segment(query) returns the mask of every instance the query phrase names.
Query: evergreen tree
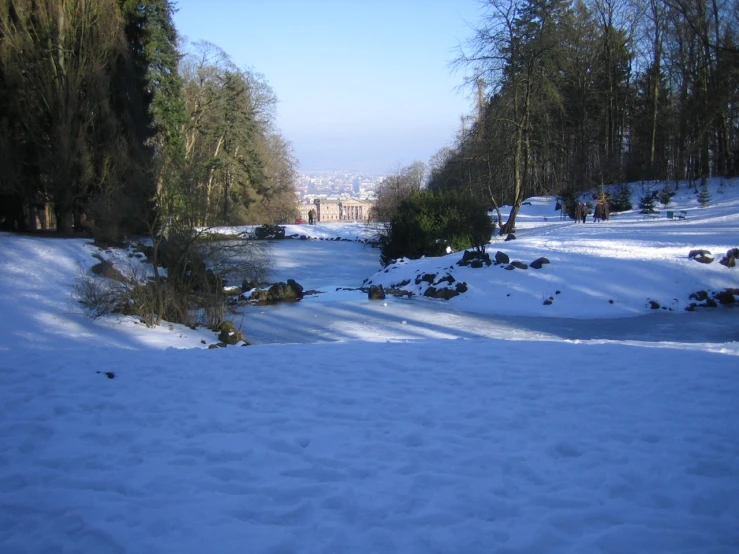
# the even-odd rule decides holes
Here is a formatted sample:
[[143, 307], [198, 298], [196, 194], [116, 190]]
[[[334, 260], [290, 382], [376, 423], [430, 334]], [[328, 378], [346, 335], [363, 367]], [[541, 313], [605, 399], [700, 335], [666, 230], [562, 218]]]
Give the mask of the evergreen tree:
[[650, 214], [657, 213], [655, 207], [657, 196], [657, 191], [653, 191], [647, 190], [640, 198], [639, 202], [639, 206], [641, 213], [646, 214]]
[[632, 209], [632, 199], [631, 201], [632, 194], [631, 187], [627, 184], [620, 184], [617, 188], [615, 193], [611, 202], [611, 210], [615, 212], [620, 212], [627, 211]]
[[710, 193], [708, 187], [707, 181], [704, 177], [701, 181], [701, 184], [697, 192], [697, 198], [699, 203], [701, 207], [705, 208], [710, 204], [711, 198]]
[[675, 193], [667, 182], [666, 182], [660, 191], [659, 196], [660, 201], [665, 209], [669, 205], [671, 201], [675, 194]]
[[177, 47], [177, 35], [173, 20], [174, 7], [170, 0], [118, 0], [124, 18], [126, 38], [133, 61], [133, 67], [127, 80], [127, 98], [134, 98], [142, 111], [142, 116], [132, 123], [133, 132], [147, 149], [148, 158], [141, 167], [146, 168], [147, 185], [134, 194], [150, 201], [158, 194], [158, 209], [166, 211], [166, 216], [171, 217], [175, 208], [181, 209], [184, 204], [184, 191], [180, 190], [185, 150], [183, 134], [186, 118], [182, 79], [178, 72], [180, 57]]
[[425, 256], [437, 256], [445, 254], [447, 246], [455, 250], [463, 250], [473, 248], [484, 253], [485, 247], [489, 242], [494, 229], [493, 224], [484, 207], [471, 198], [457, 193], [433, 193], [426, 191], [419, 191], [400, 201], [387, 227], [380, 238], [382, 263], [386, 265], [393, 259], [404, 257], [415, 259]]

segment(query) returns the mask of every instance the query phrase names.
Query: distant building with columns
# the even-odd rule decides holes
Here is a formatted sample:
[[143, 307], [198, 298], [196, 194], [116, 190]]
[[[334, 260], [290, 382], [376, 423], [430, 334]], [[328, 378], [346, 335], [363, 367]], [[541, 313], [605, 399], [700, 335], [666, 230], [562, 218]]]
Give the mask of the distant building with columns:
[[351, 199], [339, 200], [325, 200], [317, 199], [312, 203], [300, 205], [300, 217], [305, 223], [310, 219], [308, 214], [311, 209], [315, 209], [317, 222], [326, 223], [345, 221], [366, 221], [369, 219], [370, 211], [374, 204], [372, 201]]

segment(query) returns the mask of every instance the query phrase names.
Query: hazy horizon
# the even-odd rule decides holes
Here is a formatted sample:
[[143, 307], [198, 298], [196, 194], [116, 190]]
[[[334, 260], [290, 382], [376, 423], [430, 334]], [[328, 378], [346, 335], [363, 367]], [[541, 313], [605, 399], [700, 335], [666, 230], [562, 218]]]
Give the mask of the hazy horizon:
[[175, 21], [179, 34], [192, 42], [204, 39], [222, 48], [236, 64], [264, 75], [278, 97], [277, 124], [284, 137], [293, 144], [300, 171], [324, 171], [341, 170], [384, 173], [417, 160], [425, 162], [442, 147], [452, 144], [462, 116], [470, 112], [469, 91], [460, 90], [464, 75], [450, 72], [449, 63], [455, 56], [457, 45], [470, 34], [468, 23], [475, 23], [478, 14], [477, 1], [414, 0], [345, 2], [337, 0], [267, 2], [216, 0], [206, 3], [194, 0], [179, 0]]

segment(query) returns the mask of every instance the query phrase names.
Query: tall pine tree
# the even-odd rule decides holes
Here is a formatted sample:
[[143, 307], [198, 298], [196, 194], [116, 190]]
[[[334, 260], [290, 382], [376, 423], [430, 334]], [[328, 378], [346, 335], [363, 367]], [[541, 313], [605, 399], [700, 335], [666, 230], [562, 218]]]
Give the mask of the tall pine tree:
[[182, 203], [182, 191], [178, 190], [184, 159], [183, 129], [186, 121], [186, 114], [182, 88], [182, 80], [178, 72], [180, 55], [177, 49], [177, 34], [173, 21], [174, 6], [169, 0], [118, 0], [125, 22], [125, 34], [133, 61], [133, 68], [129, 84], [137, 89], [135, 96], [143, 109], [143, 118], [133, 122], [133, 132], [142, 140], [150, 154], [148, 166], [149, 184], [145, 189], [132, 192], [152, 200], [156, 194], [159, 198], [158, 210], [170, 211]]

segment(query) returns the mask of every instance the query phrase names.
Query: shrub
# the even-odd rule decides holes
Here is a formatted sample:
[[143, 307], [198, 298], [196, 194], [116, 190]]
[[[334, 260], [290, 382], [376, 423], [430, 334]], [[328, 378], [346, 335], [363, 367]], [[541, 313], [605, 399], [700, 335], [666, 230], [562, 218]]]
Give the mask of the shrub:
[[425, 256], [438, 256], [446, 253], [448, 246], [456, 251], [475, 248], [483, 251], [493, 232], [493, 223], [486, 213], [485, 207], [462, 195], [455, 193], [433, 193], [422, 191], [400, 202], [393, 218], [380, 238], [382, 263], [386, 265], [392, 260], [403, 257], [415, 259]]
[[209, 238], [207, 233], [182, 228], [168, 230], [168, 238], [156, 237], [148, 259], [154, 270], [153, 279], [145, 267], [136, 261], [131, 261], [123, 281], [110, 272], [110, 263], [102, 261], [92, 269], [97, 273], [111, 278], [103, 279], [84, 274], [77, 282], [72, 293], [93, 318], [117, 312], [129, 315], [138, 315], [147, 326], [156, 326], [164, 320], [174, 323], [181, 323], [192, 327], [202, 324], [212, 327], [224, 319], [226, 294], [223, 287], [228, 281], [239, 282], [244, 279], [258, 279], [264, 277], [269, 265], [266, 255], [267, 244], [235, 237], [230, 240]]
[[109, 280], [97, 278], [82, 272], [73, 285], [72, 294], [91, 318], [96, 319], [105, 315], [120, 311], [121, 305], [125, 298], [123, 287]]

